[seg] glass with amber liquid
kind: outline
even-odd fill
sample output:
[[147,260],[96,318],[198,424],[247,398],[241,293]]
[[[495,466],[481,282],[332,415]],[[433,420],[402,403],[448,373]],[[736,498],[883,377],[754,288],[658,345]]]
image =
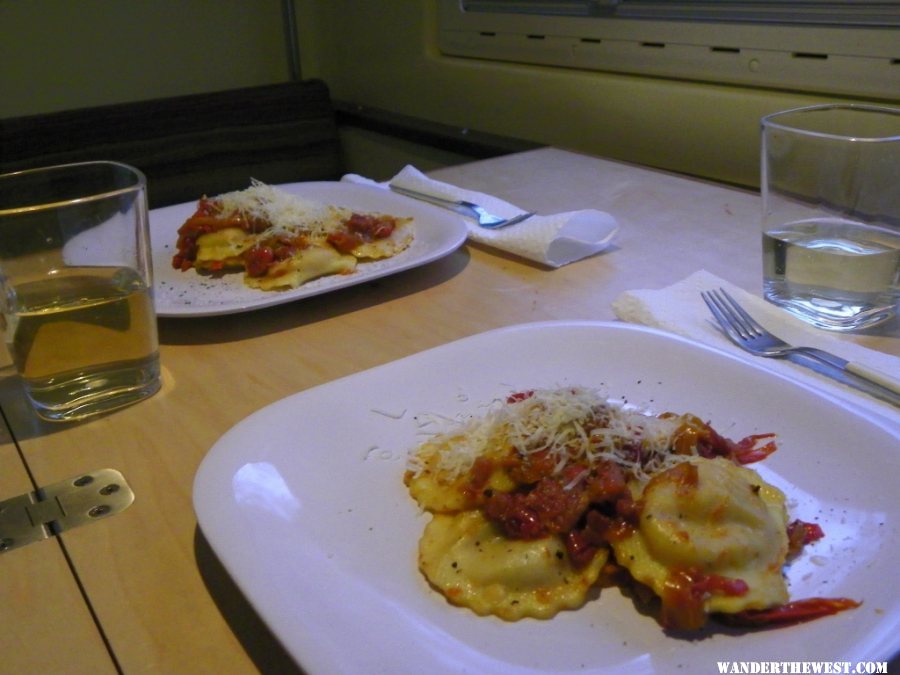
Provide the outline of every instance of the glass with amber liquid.
[[154,309],[144,177],[136,170],[124,165],[102,162],[67,166],[0,176],[0,285],[5,344],[37,415],[50,421],[72,421],[107,412],[148,397],[160,388],[157,324]]

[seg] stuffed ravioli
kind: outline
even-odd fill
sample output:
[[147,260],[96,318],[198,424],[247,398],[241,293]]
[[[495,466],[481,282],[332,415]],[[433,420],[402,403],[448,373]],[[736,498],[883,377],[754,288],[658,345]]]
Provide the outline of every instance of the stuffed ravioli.
[[245,285],[265,291],[291,289],[313,279],[332,274],[349,274],[356,270],[357,263],[393,257],[410,246],[413,239],[412,219],[374,213],[359,213],[343,207],[323,204],[298,197],[278,188],[254,180],[250,188],[200,200],[194,213],[180,228],[172,263],[174,268],[186,271],[192,268],[203,274],[218,274],[243,270]]
[[491,405],[484,416],[461,421],[411,451],[404,482],[420,507],[433,514],[419,543],[418,565],[428,582],[451,603],[508,620],[552,617],[561,610],[580,608],[605,585],[622,582],[634,590],[667,630],[690,631],[703,627],[712,616],[747,625],[785,624],[813,619],[858,605],[853,600],[815,598],[790,602],[782,570],[792,554],[824,535],[817,525],[789,519],[783,493],[745,465],[763,459],[777,449],[772,435],[753,435],[736,442],[725,438],[692,414],[652,416],[610,403],[592,390],[578,387],[516,393]]

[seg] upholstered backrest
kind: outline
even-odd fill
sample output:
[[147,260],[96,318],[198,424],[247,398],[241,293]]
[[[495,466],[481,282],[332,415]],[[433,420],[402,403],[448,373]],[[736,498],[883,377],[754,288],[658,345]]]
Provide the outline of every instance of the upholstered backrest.
[[249,88],[79,109],[0,120],[0,173],[27,168],[98,159],[121,161],[141,169],[148,178],[148,194],[151,207],[195,200],[203,194],[211,195],[248,186],[251,177],[270,183],[336,179],[342,174],[341,155],[335,118],[327,86],[319,80],[310,80]]

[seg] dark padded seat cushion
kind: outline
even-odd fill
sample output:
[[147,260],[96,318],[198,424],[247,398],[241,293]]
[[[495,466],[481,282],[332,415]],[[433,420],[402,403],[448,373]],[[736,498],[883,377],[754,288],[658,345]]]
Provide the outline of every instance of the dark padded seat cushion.
[[337,179],[341,174],[341,154],[335,116],[327,86],[318,79],[273,85],[72,110],[0,120],[0,172],[97,159],[120,161],[137,167],[147,175],[150,207],[193,201],[203,194],[212,195],[249,186],[250,177],[271,183]]

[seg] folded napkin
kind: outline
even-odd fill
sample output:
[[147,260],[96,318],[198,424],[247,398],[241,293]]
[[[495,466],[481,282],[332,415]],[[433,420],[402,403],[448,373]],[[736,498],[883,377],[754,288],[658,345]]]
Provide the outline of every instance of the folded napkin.
[[[520,223],[499,229],[489,229],[478,226],[471,218],[465,218],[470,240],[556,268],[597,253],[608,247],[618,230],[617,222],[609,213],[589,209],[549,215],[535,215]],[[354,174],[343,176],[344,181],[369,184],[387,188],[392,184],[447,199],[470,201],[501,217],[512,217],[523,213],[522,209],[490,195],[460,188],[450,184],[431,179],[412,166],[407,166],[388,182],[378,183]]]
[[705,271],[701,270],[673,285],[660,290],[634,290],[623,293],[613,302],[613,310],[620,320],[662,329],[731,353],[757,365],[810,385],[860,409],[876,413],[900,425],[900,412],[896,407],[785,359],[753,357],[731,343],[718,329],[709,310],[700,295],[701,291],[723,288],[757,320],[779,337],[792,344],[820,348],[842,357],[888,374],[900,374],[900,358],[864,347],[812,327],[781,309]]

